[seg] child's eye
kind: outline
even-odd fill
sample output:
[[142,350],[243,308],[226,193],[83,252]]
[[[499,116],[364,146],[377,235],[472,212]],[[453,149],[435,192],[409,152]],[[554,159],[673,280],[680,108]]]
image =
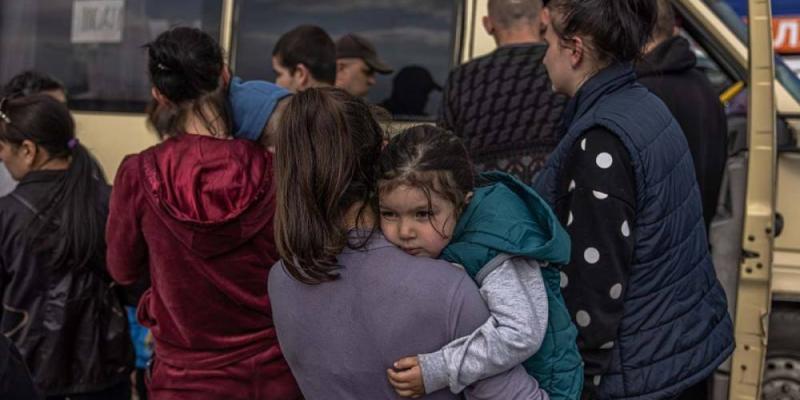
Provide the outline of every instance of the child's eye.
[[416,218],[421,219],[428,219],[432,216],[432,212],[430,211],[417,211],[416,214]]
[[389,211],[382,211],[380,212],[381,218],[388,220],[396,219],[397,217],[396,213]]

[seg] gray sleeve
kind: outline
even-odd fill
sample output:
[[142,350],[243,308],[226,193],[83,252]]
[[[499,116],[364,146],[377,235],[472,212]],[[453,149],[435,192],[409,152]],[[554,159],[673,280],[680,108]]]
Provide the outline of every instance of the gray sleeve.
[[452,393],[458,393],[473,383],[508,370],[532,356],[541,346],[547,328],[548,308],[547,298],[541,272],[537,263],[520,257],[512,258],[506,256],[482,279],[481,294],[489,308],[490,316],[479,328],[468,335],[455,340],[436,352],[419,355],[426,393],[431,393],[449,386]]

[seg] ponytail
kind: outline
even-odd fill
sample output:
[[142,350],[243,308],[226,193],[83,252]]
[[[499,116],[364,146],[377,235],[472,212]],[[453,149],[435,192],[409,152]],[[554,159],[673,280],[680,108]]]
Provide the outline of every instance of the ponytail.
[[[282,128],[277,137],[275,171],[278,184],[275,235],[277,247],[288,273],[298,281],[309,284],[317,284],[338,279],[337,255],[349,244],[345,218],[353,205],[361,204],[358,220],[367,207],[375,208],[372,200],[376,185],[376,166],[382,142],[382,131],[365,102],[339,89],[310,89],[294,95],[289,102],[280,122]],[[369,229],[376,230],[374,224]]]
[[25,233],[26,242],[30,248],[39,252],[51,252],[56,268],[68,267],[72,270],[78,270],[89,266],[93,260],[103,259],[105,252],[104,231],[106,211],[98,208],[101,186],[106,184],[102,169],[85,147],[80,144],[75,136],[75,124],[66,106],[47,95],[40,94],[1,102],[0,111],[4,117],[0,122],[0,140],[17,147],[27,140],[46,150],[52,159],[69,159],[69,165],[62,178],[56,183],[48,197],[42,203],[32,204],[23,199],[34,214]]
[[102,258],[105,253],[104,231],[106,211],[98,208],[100,192],[100,186],[105,183],[105,178],[100,166],[85,147],[75,141],[71,153],[71,160],[68,168],[55,193],[63,193],[60,199],[49,208],[54,211],[44,218],[48,220],[59,219],[57,234],[63,242],[63,250],[56,255],[57,265],[71,265],[74,271],[87,266],[98,257]]

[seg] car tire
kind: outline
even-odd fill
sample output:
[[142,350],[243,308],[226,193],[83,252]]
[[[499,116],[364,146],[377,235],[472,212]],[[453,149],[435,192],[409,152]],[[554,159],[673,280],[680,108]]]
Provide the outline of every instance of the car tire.
[[762,400],[800,400],[800,304],[774,304],[770,319],[768,347],[762,392]]

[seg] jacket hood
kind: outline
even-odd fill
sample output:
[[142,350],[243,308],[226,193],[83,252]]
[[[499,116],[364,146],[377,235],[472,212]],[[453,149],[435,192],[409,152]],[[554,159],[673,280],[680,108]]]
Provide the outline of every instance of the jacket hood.
[[442,253],[443,258],[456,262],[464,259],[463,255],[471,248],[480,247],[496,252],[522,256],[561,265],[568,263],[570,256],[570,238],[547,203],[531,188],[512,176],[501,172],[481,173],[481,178],[491,184],[476,189],[473,198],[456,225],[451,242]]
[[689,44],[688,40],[679,36],[675,36],[663,42],[650,52],[646,54],[642,60],[636,66],[636,72],[638,77],[660,74],[677,73],[685,71],[694,68],[697,63],[697,59]]
[[203,258],[209,258],[232,250],[262,231],[266,224],[271,223],[274,212],[274,192],[271,155],[257,144],[244,140],[219,139],[205,136],[186,134],[172,138],[142,154],[141,163],[147,199],[160,219],[183,245]]

